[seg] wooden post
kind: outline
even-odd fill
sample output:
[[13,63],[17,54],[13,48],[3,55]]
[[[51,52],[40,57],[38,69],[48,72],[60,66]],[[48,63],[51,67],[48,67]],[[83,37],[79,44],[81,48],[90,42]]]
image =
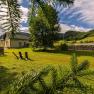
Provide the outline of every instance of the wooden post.
[[20,59],[24,59],[21,52],[19,52],[19,55]]
[[28,52],[25,52],[25,59],[28,60],[29,59],[28,54]]

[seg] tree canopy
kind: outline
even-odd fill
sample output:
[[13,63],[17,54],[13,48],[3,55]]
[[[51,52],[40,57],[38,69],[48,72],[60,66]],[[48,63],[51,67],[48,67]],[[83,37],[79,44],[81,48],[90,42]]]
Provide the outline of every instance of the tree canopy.
[[31,41],[32,46],[38,47],[39,46],[49,47],[53,46],[53,42],[55,39],[55,35],[58,30],[58,14],[52,5],[53,5],[57,2],[61,2],[59,3],[64,5],[62,6],[67,6],[74,3],[72,2],[75,0],[46,0],[48,1],[40,0],[31,0],[31,8],[29,10],[29,30],[31,33],[31,37],[32,43]]
[[[43,6],[45,11],[45,15],[44,14],[40,6],[38,9],[38,11],[36,15],[35,16],[31,16],[29,24],[30,28],[29,28],[31,35],[31,39],[32,43],[31,43],[33,47],[48,47],[46,46],[51,47],[52,46],[54,39],[56,31],[57,33],[57,28],[53,27],[56,26],[54,25],[58,23],[57,17],[57,13],[55,9],[51,6],[47,4],[43,4],[42,6]],[[46,15],[46,18],[45,16]]]

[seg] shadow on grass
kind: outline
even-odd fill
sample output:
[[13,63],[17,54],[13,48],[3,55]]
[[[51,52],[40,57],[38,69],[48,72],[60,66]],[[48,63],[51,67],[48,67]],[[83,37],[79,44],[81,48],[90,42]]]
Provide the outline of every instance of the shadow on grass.
[[94,51],[85,50],[81,51],[69,51],[57,50],[44,50],[46,51],[38,50],[34,51],[37,52],[44,52],[51,53],[60,54],[73,55],[71,54],[76,53],[78,57],[79,56],[93,56],[94,58]]
[[[1,92],[5,90],[10,84],[14,79],[15,81],[15,75],[16,77],[17,73],[10,73],[8,68],[4,67],[5,66],[0,66],[0,92]],[[0,93],[0,94],[1,94],[2,93]]]

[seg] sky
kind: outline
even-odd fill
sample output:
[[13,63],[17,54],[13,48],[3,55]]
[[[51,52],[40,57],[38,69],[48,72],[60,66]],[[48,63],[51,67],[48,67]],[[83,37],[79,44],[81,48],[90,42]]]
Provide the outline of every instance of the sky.
[[[65,8],[63,7],[59,7],[61,6],[57,5],[56,8],[58,12],[58,16],[60,20],[59,22],[61,27],[61,32],[65,32],[67,30],[71,30],[69,29],[80,31],[78,30],[83,31],[87,31],[91,29],[94,29],[94,0],[75,0],[74,5],[70,7]],[[23,13],[22,16],[21,21],[21,25],[20,27],[22,31],[27,31],[28,29],[27,19],[28,15],[28,8],[29,0],[18,0],[21,5],[20,9],[21,9]]]

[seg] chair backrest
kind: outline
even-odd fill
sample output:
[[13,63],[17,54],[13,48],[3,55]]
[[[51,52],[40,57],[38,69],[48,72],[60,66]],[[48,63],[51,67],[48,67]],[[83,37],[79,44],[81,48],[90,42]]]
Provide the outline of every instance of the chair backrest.
[[23,55],[21,51],[20,50],[19,55],[17,55],[13,52],[12,52],[14,56],[18,59],[31,60],[28,55],[28,52],[25,52],[25,57],[23,57]]

